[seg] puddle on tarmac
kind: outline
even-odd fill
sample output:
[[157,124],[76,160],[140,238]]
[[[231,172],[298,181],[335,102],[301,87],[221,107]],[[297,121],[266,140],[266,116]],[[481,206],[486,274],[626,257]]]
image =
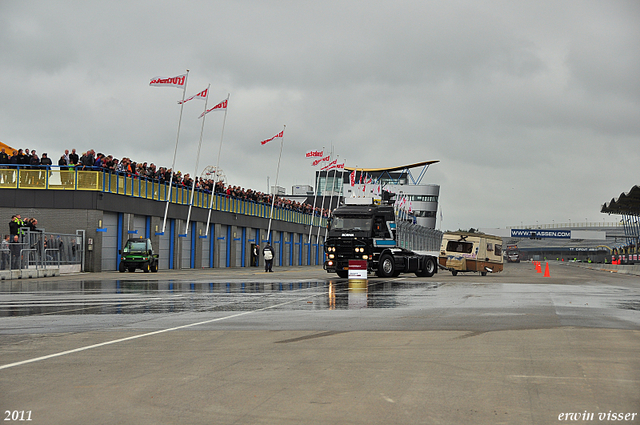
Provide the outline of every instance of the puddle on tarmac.
[[225,311],[250,311],[278,304],[284,304],[273,310],[321,310],[375,308],[398,308],[410,304],[412,296],[423,295],[438,287],[437,283],[423,284],[396,282],[358,283],[344,280],[293,282],[210,282],[109,280],[105,281],[88,280],[73,282],[42,283],[34,282],[0,282],[0,317],[37,315],[136,314]]

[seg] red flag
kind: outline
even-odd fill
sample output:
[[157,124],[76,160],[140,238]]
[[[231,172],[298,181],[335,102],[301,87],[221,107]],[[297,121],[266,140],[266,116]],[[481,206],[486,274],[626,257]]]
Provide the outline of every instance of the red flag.
[[276,138],[282,138],[283,136],[284,130],[282,131],[271,138],[261,141],[261,145],[264,145],[269,142],[275,139]]
[[150,82],[149,86],[164,87],[171,87],[184,88],[186,84],[187,74],[183,74],[175,77],[154,77]]
[[354,169],[350,175],[350,185],[351,187],[355,186],[355,171]]
[[200,118],[204,117],[206,114],[214,110],[224,110],[227,108],[228,100],[229,99],[225,99],[225,100],[216,105],[210,109],[209,109],[202,113],[199,117]]
[[199,99],[204,100],[207,98],[209,89],[208,88],[203,91],[186,99],[183,101],[178,101],[178,104],[182,104],[194,99]]

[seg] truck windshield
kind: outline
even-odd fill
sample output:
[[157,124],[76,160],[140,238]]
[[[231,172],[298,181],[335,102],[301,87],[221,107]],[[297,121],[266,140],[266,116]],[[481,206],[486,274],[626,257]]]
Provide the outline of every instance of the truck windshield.
[[350,230],[359,231],[370,231],[372,221],[371,217],[344,217],[336,216],[332,219],[331,226],[331,230],[342,231]]
[[124,250],[124,252],[146,251],[146,242],[144,241],[136,241],[134,242],[130,241],[125,245]]

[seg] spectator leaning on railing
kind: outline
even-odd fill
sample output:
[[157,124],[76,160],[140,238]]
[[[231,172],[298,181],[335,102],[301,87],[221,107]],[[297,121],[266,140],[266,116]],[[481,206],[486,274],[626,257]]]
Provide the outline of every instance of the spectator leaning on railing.
[[[173,186],[188,188],[194,186],[196,190],[208,193],[214,192],[220,195],[270,205],[272,200],[271,195],[249,189],[245,189],[238,186],[226,185],[222,182],[209,179],[192,178],[189,174],[182,175],[180,171],[175,172],[165,167],[158,167],[154,164],[147,165],[147,162],[138,163],[126,157],[119,160],[111,155],[97,154],[90,148],[79,157],[73,148],[70,154],[68,149],[60,158],[58,165],[62,171],[71,169],[75,166],[80,170],[87,171],[94,170],[106,172],[123,174],[129,177],[153,181],[164,185],[171,180]],[[38,158],[35,150],[29,151],[29,149],[14,151],[9,156],[3,148],[0,154],[0,169],[4,165],[8,166],[33,167],[51,166],[52,162],[46,153],[42,153],[42,158]],[[317,216],[328,217],[330,211],[307,204],[276,197],[274,204],[276,207]],[[29,179],[34,179],[34,175],[29,175]],[[44,181],[42,173],[39,180]]]

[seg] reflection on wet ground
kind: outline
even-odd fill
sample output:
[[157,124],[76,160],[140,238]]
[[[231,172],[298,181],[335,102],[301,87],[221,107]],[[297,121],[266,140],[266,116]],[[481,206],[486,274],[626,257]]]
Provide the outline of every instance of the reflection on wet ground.
[[43,285],[38,283],[12,282],[0,282],[0,317],[44,315],[66,315],[139,314],[219,311],[249,311],[280,302],[291,296],[306,296],[309,300],[285,304],[281,309],[305,310],[324,309],[395,308],[409,304],[411,298],[437,287],[437,283],[421,284],[402,282],[349,282],[345,280],[290,282],[202,282],[130,280],[87,280]]

